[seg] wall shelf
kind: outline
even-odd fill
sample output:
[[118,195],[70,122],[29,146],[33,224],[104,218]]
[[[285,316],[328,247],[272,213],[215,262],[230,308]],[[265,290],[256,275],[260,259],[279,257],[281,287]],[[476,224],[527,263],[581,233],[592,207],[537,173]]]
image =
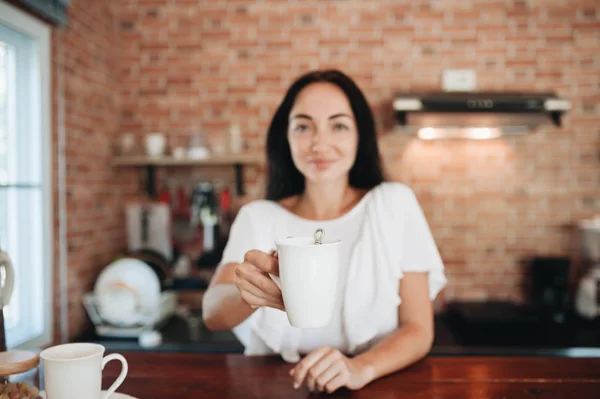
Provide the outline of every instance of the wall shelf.
[[243,167],[247,165],[259,165],[263,163],[263,156],[245,154],[241,155],[233,154],[231,155],[224,155],[212,156],[203,159],[166,157],[134,156],[119,156],[114,159],[113,165],[117,167],[145,167],[147,172],[146,189],[147,194],[152,197],[156,197],[155,172],[157,167],[187,167],[202,166],[206,167],[227,166],[231,166],[235,168],[236,191],[239,196],[244,195],[243,176]]
[[114,166],[147,166],[151,165],[156,166],[191,166],[195,165],[200,166],[223,166],[239,164],[244,165],[257,165],[262,163],[262,157],[254,155],[222,155],[218,156],[213,156],[203,159],[164,157],[136,156],[117,156],[113,162]]

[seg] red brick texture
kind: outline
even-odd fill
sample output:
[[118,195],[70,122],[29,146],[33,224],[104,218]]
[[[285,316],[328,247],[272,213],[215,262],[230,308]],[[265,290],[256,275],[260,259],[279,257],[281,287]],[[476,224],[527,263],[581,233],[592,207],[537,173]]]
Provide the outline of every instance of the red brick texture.
[[[119,130],[119,94],[118,73],[121,43],[108,2],[100,1],[72,1],[70,8],[70,22],[66,29],[53,28],[52,41],[54,147],[57,149],[59,123],[59,100],[64,99],[64,125],[66,137],[66,164],[67,244],[68,262],[69,336],[74,336],[82,330],[88,321],[82,303],[82,295],[92,289],[97,273],[121,251],[125,237],[123,204],[127,193],[135,193],[137,189],[137,176],[130,172],[113,169],[112,162],[114,139]],[[55,203],[55,270],[58,277],[58,157],[54,155]],[[56,323],[58,327],[58,284],[56,284]],[[60,337],[57,328],[55,336]]]
[[[139,189],[136,173],[124,176],[110,167],[111,144],[118,133],[133,132],[139,138],[151,131],[167,132],[170,147],[186,144],[190,132],[204,132],[210,144],[227,139],[230,124],[239,123],[251,151],[263,151],[266,126],[286,89],[296,76],[313,68],[337,67],[354,77],[366,94],[376,114],[385,166],[391,178],[414,188],[426,214],[447,267],[449,283],[440,300],[500,298],[523,300],[524,269],[520,262],[531,255],[568,254],[570,234],[564,226],[600,210],[600,108],[600,8],[594,0],[367,1],[123,0],[112,2],[73,1],[70,26],[64,33],[55,33],[55,44],[62,37],[66,52],[67,147],[69,202],[69,261],[72,313],[76,321],[81,313],[79,297],[90,286],[93,276],[119,249],[123,241],[122,208],[125,192]],[[420,142],[394,133],[391,102],[396,91],[439,89],[441,72],[447,68],[474,68],[480,90],[554,90],[574,103],[561,128],[545,126],[530,136],[483,142]],[[250,168],[246,176],[256,195],[261,185],[262,171]],[[170,171],[168,175],[176,179],[204,176],[203,172]]]

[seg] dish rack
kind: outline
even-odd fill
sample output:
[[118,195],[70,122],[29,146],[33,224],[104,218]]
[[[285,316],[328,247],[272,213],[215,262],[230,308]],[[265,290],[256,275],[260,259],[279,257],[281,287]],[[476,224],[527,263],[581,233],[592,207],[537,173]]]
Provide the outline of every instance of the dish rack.
[[152,330],[160,328],[175,312],[177,304],[177,296],[175,292],[171,291],[162,291],[159,306],[141,308],[143,323],[130,326],[120,326],[112,325],[102,318],[97,299],[91,292],[84,295],[83,302],[86,311],[95,327],[95,331],[99,336],[108,337],[131,338],[137,338],[144,331]]

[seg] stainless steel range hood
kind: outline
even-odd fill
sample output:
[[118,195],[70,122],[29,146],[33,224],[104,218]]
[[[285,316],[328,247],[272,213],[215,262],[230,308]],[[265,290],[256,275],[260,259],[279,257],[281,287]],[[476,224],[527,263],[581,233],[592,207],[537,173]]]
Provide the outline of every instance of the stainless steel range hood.
[[398,94],[395,98],[393,105],[398,124],[397,130],[403,133],[416,134],[422,139],[455,138],[489,139],[504,135],[528,134],[541,124],[553,124],[560,127],[562,114],[571,108],[570,102],[551,93],[472,92],[441,92],[439,93],[418,93]]

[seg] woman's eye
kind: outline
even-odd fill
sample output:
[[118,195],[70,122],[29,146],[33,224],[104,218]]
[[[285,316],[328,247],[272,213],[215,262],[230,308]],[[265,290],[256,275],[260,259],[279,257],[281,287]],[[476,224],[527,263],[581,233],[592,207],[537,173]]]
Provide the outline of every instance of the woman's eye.
[[342,124],[335,124],[333,127],[334,131],[347,131],[348,129],[348,127],[346,125]]
[[308,126],[306,125],[298,125],[294,127],[293,131],[299,133],[300,133],[304,132],[308,130]]

